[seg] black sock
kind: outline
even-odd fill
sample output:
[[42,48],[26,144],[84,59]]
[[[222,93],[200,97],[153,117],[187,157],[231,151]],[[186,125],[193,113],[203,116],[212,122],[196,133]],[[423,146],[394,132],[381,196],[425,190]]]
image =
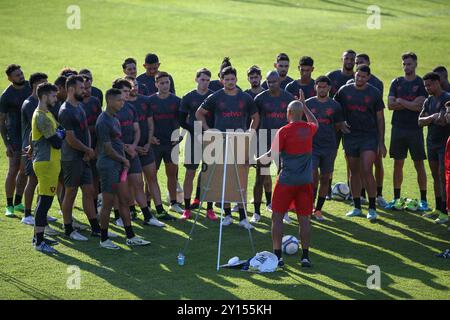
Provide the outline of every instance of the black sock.
[[443,201],[441,207],[441,211],[445,214],[447,214],[447,205],[446,201]]
[[148,221],[149,220],[152,218],[152,215],[148,207],[143,207],[145,208],[141,208],[141,212],[142,212],[144,216],[144,220]]
[[441,205],[442,207],[442,198],[440,197],[435,197],[435,202],[436,210],[440,210],[442,209]]
[[224,208],[225,216],[231,216],[231,208]]
[[115,220],[118,220],[120,218],[120,214],[118,209],[114,209],[114,214]]
[[354,203],[354,207],[361,210],[361,199],[358,197],[354,197],[353,199]]
[[16,194],[14,200],[14,206],[19,205],[21,203],[22,199],[22,195],[20,195]]
[[266,206],[270,204],[271,204],[272,192],[265,192],[266,204]]
[[31,216],[32,215],[31,212],[33,210],[29,209],[25,209],[24,213],[25,215],[25,217]]
[[381,186],[382,187],[377,187],[377,197],[382,197],[382,195],[383,187]]
[[129,206],[130,213],[131,212],[135,213],[136,211],[135,205],[133,205]]
[[161,205],[156,205],[156,210],[158,214],[162,213],[164,210],[163,205],[162,207],[162,203]]
[[213,202],[207,202],[207,210],[212,210],[213,208]]
[[261,202],[255,202],[254,205],[254,213],[260,215],[260,212]]
[[91,228],[92,232],[96,232],[96,233],[100,232],[100,226],[98,222],[97,218],[92,218],[94,219],[89,219],[89,221]]
[[11,197],[12,198],[7,198],[7,207],[12,207],[13,205],[13,198]]
[[322,210],[323,205],[326,199],[327,198],[323,197],[319,196],[317,200],[317,204],[315,209],[320,211],[321,210]]
[[420,194],[422,202],[423,201],[427,201],[427,190],[420,190]]
[[375,202],[376,204],[375,199],[377,198],[371,197],[369,197],[369,209],[373,209],[376,210],[376,206]]
[[185,198],[184,200],[185,204],[185,208],[186,210],[190,210],[191,208],[190,203],[191,199],[189,198]]
[[313,202],[314,202],[317,196],[317,193],[318,189],[316,188],[314,188],[313,198]]
[[239,208],[239,220],[241,221],[245,219],[246,217],[244,208]]
[[44,232],[37,232],[36,235],[36,244],[37,246],[41,244],[44,240]]
[[150,208],[151,208],[151,201],[147,201],[147,207]]
[[133,238],[135,235],[133,231],[131,224],[130,226],[125,226],[126,237],[129,239]]
[[107,240],[108,240],[108,229],[101,229],[101,242],[103,242]]
[[394,199],[398,199],[400,198],[401,190],[400,188],[394,188]]
[[302,255],[301,259],[303,260],[304,259],[309,259],[309,249],[302,249]]
[[363,198],[366,198],[366,190],[367,189],[363,188],[361,190],[361,195],[359,195]]
[[70,224],[64,224],[65,235],[70,236],[70,235],[74,230],[72,224],[73,223],[68,223]]
[[176,204],[176,200],[170,200],[170,204],[172,205]]
[[274,249],[273,251],[275,255],[276,255],[279,260],[282,258],[282,250],[280,249]]

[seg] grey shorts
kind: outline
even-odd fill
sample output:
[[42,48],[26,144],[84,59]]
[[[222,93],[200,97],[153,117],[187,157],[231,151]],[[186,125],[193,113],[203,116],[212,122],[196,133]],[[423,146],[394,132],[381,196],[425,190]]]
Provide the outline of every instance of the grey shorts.
[[391,134],[391,139],[390,143],[389,152],[390,157],[396,160],[403,160],[407,158],[408,149],[409,150],[412,160],[415,161],[425,160],[426,158],[424,142],[423,129],[418,130],[414,129],[411,130],[392,127]]
[[172,154],[172,149],[176,146],[159,145],[155,145],[154,147],[153,145],[153,150],[156,163],[156,167],[158,171],[162,161],[163,159],[165,164],[170,163],[177,163],[178,161],[178,154],[176,155],[177,157],[176,162],[174,162],[171,156]]
[[440,165],[444,166],[445,156],[445,144],[440,146],[439,145],[437,146],[432,144],[428,144],[427,142],[427,152],[429,161],[438,161]]
[[128,159],[130,163],[130,167],[128,171],[128,174],[137,174],[142,173],[142,168],[139,156],[137,156],[134,158],[132,158],[127,155],[127,159]]
[[313,150],[312,157],[312,165],[313,171],[320,169],[320,174],[329,174],[333,172],[334,170],[334,164],[336,156],[336,149],[328,150],[323,149],[325,150]]
[[33,164],[31,159],[30,159],[26,156],[22,156],[22,160],[24,163],[25,176],[33,176],[35,177],[36,175],[33,168]]
[[140,163],[142,168],[155,162],[155,159],[154,154],[152,148],[150,148],[148,153],[145,155],[139,155],[139,157]]
[[61,165],[63,173],[64,179],[64,183],[65,187],[78,187],[84,185],[88,185],[93,183],[93,177],[91,168],[89,163],[84,161],[80,159],[80,160],[65,161],[61,161]]
[[118,186],[120,182],[120,176],[122,168],[120,165],[116,165],[112,166],[110,165],[104,166],[97,164],[97,168],[99,175],[100,185],[102,192],[117,194]]

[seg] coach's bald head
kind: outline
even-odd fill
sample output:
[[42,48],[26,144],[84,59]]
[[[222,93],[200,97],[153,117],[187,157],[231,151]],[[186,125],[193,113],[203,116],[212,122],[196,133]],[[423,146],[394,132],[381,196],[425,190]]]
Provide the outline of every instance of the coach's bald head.
[[303,107],[304,109],[303,103],[297,100],[294,100],[288,105],[287,110],[287,114],[288,122],[294,122],[301,121],[303,116]]

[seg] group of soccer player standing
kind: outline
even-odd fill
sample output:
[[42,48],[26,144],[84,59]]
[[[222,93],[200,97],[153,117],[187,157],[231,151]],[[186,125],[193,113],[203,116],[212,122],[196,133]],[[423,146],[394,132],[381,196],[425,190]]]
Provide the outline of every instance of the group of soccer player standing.
[[[239,211],[239,226],[250,230],[260,219],[264,191],[267,211],[272,212],[273,249],[282,266],[281,245],[283,222],[290,223],[288,211],[294,209],[298,216],[302,249],[301,266],[309,266],[310,217],[323,221],[322,209],[326,199],[330,199],[335,159],[341,140],[344,148],[353,209],[346,215],[350,217],[362,215],[361,204],[368,200],[367,220],[377,220],[376,205],[389,210],[413,206],[440,224],[448,222],[446,189],[445,146],[450,133],[446,106],[450,108],[450,85],[445,67],[439,66],[422,78],[416,75],[417,56],[411,52],[402,55],[404,75],[393,80],[388,95],[388,109],[393,111],[389,156],[394,159],[394,198],[389,204],[383,197],[383,159],[386,155],[383,83],[371,73],[369,55],[347,50],[342,54],[342,68],[313,79],[314,63],[312,57],[301,57],[298,67],[301,76],[296,80],[289,77],[290,58],[284,53],[277,55],[273,71],[268,72],[264,80],[259,66],[252,66],[246,71],[250,89],[243,91],[237,85],[237,72],[226,57],[220,67],[217,80],[211,80],[211,72],[205,68],[198,70],[195,76],[196,87],[181,98],[177,97],[172,76],[160,70],[160,62],[156,54],[146,54],[143,74],[137,76],[137,61],[132,58],[126,58],[122,65],[124,77],[113,81],[112,86],[105,94],[105,108],[102,91],[92,85],[92,73],[87,69],[76,71],[69,68],[63,69],[53,85],[45,73],[33,73],[27,82],[19,65],[8,65],[6,73],[11,84],[3,93],[0,100],[0,129],[10,164],[5,184],[7,203],[6,216],[13,216],[17,211],[24,212],[23,223],[36,226],[32,243],[38,251],[57,252],[52,246],[56,241],[48,237],[58,233],[47,224],[56,219],[47,215],[56,194],[63,218],[65,235],[73,240],[84,241],[89,239],[79,232],[87,227],[74,220],[72,213],[77,193],[81,188],[83,209],[90,223],[91,235],[100,238],[100,246],[109,249],[120,249],[111,239],[118,236],[108,230],[110,212],[114,209],[115,223],[125,229],[128,246],[148,245],[148,241],[135,235],[131,224],[137,203],[144,217],[143,224],[164,227],[164,222],[178,220],[165,210],[157,177],[160,164],[164,161],[170,200],[169,210],[181,215],[180,219],[187,220],[200,205],[200,173],[194,198],[191,202],[196,172],[202,160],[194,153],[195,121],[200,121],[202,129],[257,131],[264,132],[265,149],[259,144],[253,193],[253,216],[249,222],[243,204],[224,206],[223,226],[233,224],[232,211]],[[401,194],[403,168],[408,149],[415,166],[420,193],[420,201],[406,203]],[[177,202],[178,176],[178,148],[183,136],[174,134],[182,127],[187,131],[184,184],[184,208]],[[424,162],[427,157],[434,182],[435,210],[431,213],[427,201],[427,180]],[[272,178],[266,171],[279,154],[279,174],[272,196]],[[217,218],[212,203],[207,202],[206,217],[214,222]],[[33,198],[37,190],[38,197],[34,218],[32,214]],[[428,126],[426,154],[423,133],[423,126]],[[99,194],[101,194],[101,209],[98,213]],[[151,199],[156,211],[150,212]]]

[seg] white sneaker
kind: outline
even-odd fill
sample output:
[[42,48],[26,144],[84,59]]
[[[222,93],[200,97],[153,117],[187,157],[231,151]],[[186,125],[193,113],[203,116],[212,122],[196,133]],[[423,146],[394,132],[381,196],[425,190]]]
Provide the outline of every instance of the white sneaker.
[[63,216],[63,214],[62,210],[59,210],[58,214],[59,212],[59,215]]
[[119,235],[113,232],[109,231],[108,232],[108,237],[111,238],[117,238],[118,236]]
[[286,212],[283,218],[284,223],[288,224],[292,223],[292,221],[288,214],[288,212]]
[[72,226],[73,228],[78,230],[81,231],[86,230],[88,227],[85,225],[80,223],[74,219],[72,221]]
[[135,237],[126,240],[126,244],[130,246],[142,246],[149,245],[150,243],[150,241],[147,241],[139,237],[135,236]]
[[21,223],[25,224],[26,225],[34,226],[35,222],[35,221],[32,215],[25,217],[21,219]]
[[248,230],[254,229],[254,226],[249,223],[247,219],[244,219],[239,222],[239,226],[244,228]]
[[237,203],[231,210],[233,212],[238,212],[239,211],[239,207]]
[[169,206],[169,210],[172,211],[176,212],[180,214],[184,213],[183,212],[183,210],[180,205],[181,204],[176,203],[174,204]]
[[179,182],[177,180],[177,187],[176,192],[178,193],[182,193],[183,191],[183,189]]
[[57,218],[53,217],[49,215],[47,215],[47,222],[53,222],[57,221]]
[[157,218],[153,217],[152,218],[148,220],[144,220],[144,225],[152,225],[158,227],[165,227],[166,225],[162,222],[160,222]]
[[120,227],[124,227],[124,226],[123,222],[121,218],[120,218],[115,221],[115,225]]
[[101,242],[100,240],[100,247],[107,249],[116,250],[120,249],[120,247],[115,244],[109,239],[105,240],[107,241]]
[[225,216],[223,219],[222,225],[223,224],[224,226],[228,226],[232,224],[233,222],[233,220],[231,216]]
[[56,230],[47,225],[44,230],[44,234],[48,236],[55,236],[61,234]]
[[272,205],[270,202],[270,204],[266,206],[266,210],[271,213],[272,213]]
[[381,196],[379,196],[376,198],[377,206],[381,208],[385,208],[388,204],[386,200]]
[[255,213],[254,213],[252,217],[250,222],[253,223],[258,223],[260,221],[261,217],[259,214]]
[[70,239],[80,241],[88,241],[88,238],[82,235],[75,230],[69,235]]

